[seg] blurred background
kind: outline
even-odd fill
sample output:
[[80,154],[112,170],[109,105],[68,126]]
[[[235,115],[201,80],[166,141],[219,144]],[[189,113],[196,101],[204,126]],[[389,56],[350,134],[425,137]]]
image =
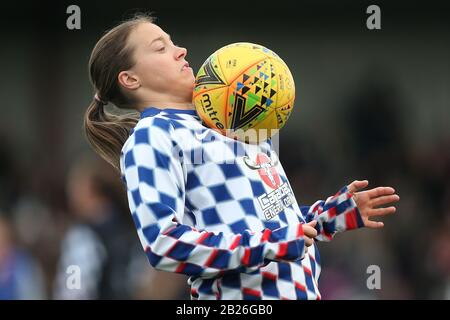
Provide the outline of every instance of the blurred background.
[[[212,52],[226,44],[242,41],[259,43],[277,52],[289,66],[296,80],[297,96],[293,114],[280,135],[280,158],[300,204],[309,204],[333,194],[342,186],[356,179],[368,179],[371,185],[393,185],[401,198],[396,215],[385,218],[385,228],[381,230],[359,230],[336,236],[333,242],[319,244],[322,260],[321,292],[324,299],[450,299],[450,5],[444,1],[376,3],[381,9],[381,30],[368,30],[366,8],[373,3],[361,1],[231,2],[191,1],[177,7],[161,0],[147,1],[130,0],[119,2],[102,1],[20,2],[2,4],[0,24],[0,68],[2,75],[0,91],[0,299],[87,299],[110,298],[137,299],[189,299],[186,277],[157,271],[151,268],[139,243],[127,206],[124,187],[111,168],[91,151],[81,132],[83,114],[95,94],[88,80],[87,65],[92,48],[104,32],[137,11],[153,11],[159,25],[171,35],[174,42],[188,48],[187,58],[195,72]],[[78,265],[83,271],[81,290],[68,290],[66,284],[69,265]],[[81,10],[81,30],[67,30],[67,6],[77,4]],[[378,265],[381,271],[381,290],[369,290],[366,285],[369,265]]]

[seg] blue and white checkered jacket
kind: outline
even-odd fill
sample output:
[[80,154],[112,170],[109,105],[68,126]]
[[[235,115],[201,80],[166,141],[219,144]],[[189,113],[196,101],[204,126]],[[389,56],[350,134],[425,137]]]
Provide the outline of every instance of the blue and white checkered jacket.
[[134,220],[140,240],[151,265],[157,269],[189,275],[192,299],[320,299],[317,281],[320,273],[320,259],[316,245],[309,247],[305,255],[302,224],[317,219],[318,240],[328,241],[338,232],[363,226],[359,211],[346,187],[325,201],[318,201],[311,206],[299,206],[277,155],[273,150],[270,139],[256,145],[246,144],[226,137],[203,125],[195,110],[158,109],[151,107],[141,112],[141,118],[123,146],[120,162],[123,181],[126,185],[130,211]]

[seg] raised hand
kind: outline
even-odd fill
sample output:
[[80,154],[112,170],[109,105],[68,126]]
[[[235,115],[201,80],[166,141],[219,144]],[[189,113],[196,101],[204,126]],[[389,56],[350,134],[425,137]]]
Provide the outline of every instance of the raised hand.
[[350,193],[351,192],[361,214],[361,216],[365,226],[369,228],[382,228],[385,224],[382,222],[369,220],[369,218],[393,214],[396,210],[395,206],[381,207],[399,201],[400,197],[395,193],[395,189],[391,187],[377,187],[369,190],[359,191],[360,190],[367,187],[369,183],[366,179],[362,181],[356,180],[347,186]]

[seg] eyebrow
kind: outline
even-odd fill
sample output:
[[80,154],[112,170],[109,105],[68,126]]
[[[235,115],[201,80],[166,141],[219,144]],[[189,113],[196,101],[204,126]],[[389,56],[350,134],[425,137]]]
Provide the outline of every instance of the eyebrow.
[[[157,41],[164,41],[164,37],[163,36],[159,36],[159,37],[151,41],[150,45]],[[168,34],[167,33],[169,40],[171,40],[171,36]]]

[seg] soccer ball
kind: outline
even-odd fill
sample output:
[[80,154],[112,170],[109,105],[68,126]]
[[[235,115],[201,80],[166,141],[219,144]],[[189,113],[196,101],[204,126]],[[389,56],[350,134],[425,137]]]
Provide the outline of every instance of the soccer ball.
[[197,112],[204,123],[211,128],[227,136],[249,143],[257,143],[269,139],[283,127],[292,112],[295,96],[295,85],[291,72],[283,60],[274,52],[258,44],[241,42],[228,45],[221,48],[208,57],[197,73],[193,95],[193,99]]

